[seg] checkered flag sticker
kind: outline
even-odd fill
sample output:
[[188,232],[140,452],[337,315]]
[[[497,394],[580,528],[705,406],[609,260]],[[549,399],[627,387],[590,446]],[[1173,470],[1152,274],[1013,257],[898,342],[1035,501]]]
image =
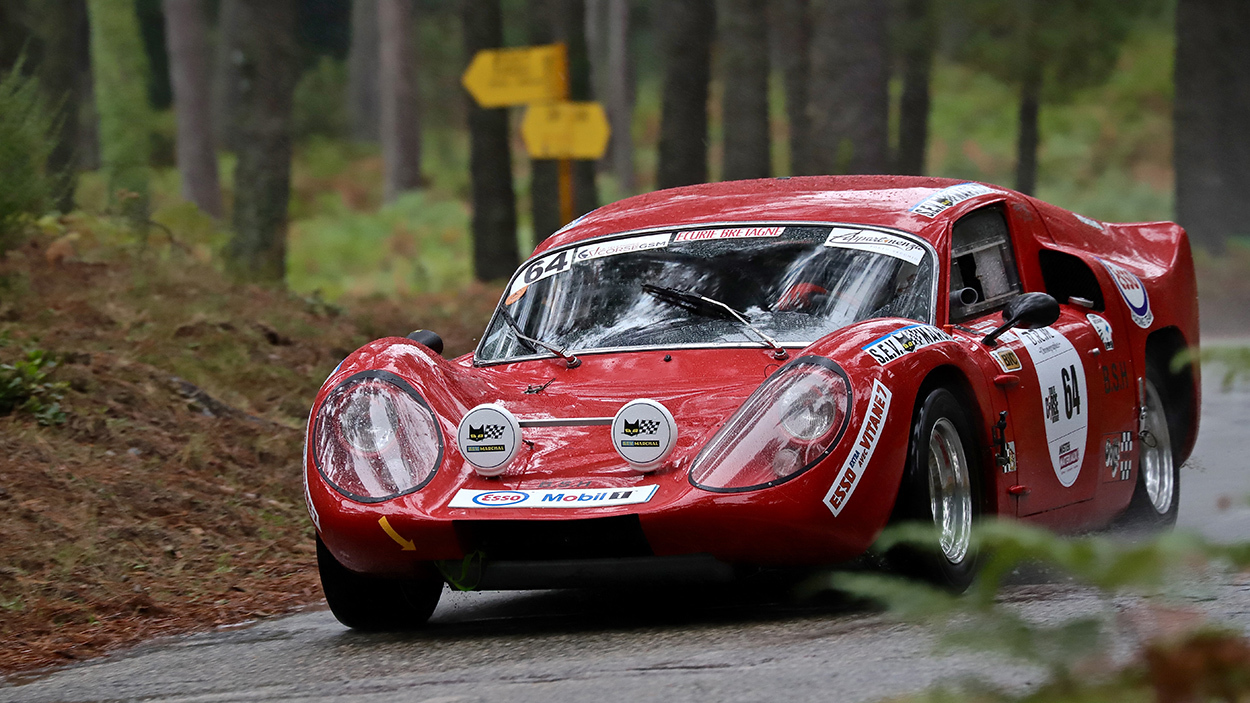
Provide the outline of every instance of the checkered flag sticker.
[[632,422],[625,418],[623,431],[625,435],[651,434],[655,434],[661,423],[655,420],[641,419]]
[[504,426],[494,425],[484,425],[481,427],[474,427],[470,425],[469,430],[469,439],[472,441],[481,441],[489,439],[497,440],[503,437]]

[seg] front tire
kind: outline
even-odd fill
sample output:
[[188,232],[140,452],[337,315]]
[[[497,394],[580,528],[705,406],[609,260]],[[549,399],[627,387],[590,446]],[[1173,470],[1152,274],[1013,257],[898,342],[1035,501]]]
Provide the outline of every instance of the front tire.
[[956,592],[962,592],[968,588],[976,574],[979,556],[972,542],[972,529],[982,516],[979,454],[972,424],[961,402],[950,390],[941,387],[929,393],[917,409],[913,422],[907,461],[892,522],[931,524],[937,531],[938,543],[929,548],[901,545],[887,553],[887,562],[897,570]]
[[317,535],[316,542],[318,567],[324,594],[331,611],[338,621],[349,628],[368,631],[398,631],[415,629],[425,625],[436,607],[442,592],[443,580],[432,576],[416,579],[389,579],[369,576],[350,571],[337,560]]

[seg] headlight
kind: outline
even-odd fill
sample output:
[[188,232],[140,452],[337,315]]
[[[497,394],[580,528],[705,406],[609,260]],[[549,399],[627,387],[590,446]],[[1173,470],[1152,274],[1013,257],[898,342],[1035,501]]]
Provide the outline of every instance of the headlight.
[[829,454],[845,430],[851,399],[850,385],[842,369],[823,357],[801,357],[790,364],[756,391],[704,447],[692,466],[690,480],[697,487],[712,491],[729,492],[759,489],[779,484],[805,471]]
[[394,374],[378,371],[359,374],[344,381],[329,394],[319,409],[314,432],[314,459],[320,474],[338,492],[359,501],[375,502],[417,490],[430,480],[442,459],[443,449],[442,435],[432,411],[409,384]]

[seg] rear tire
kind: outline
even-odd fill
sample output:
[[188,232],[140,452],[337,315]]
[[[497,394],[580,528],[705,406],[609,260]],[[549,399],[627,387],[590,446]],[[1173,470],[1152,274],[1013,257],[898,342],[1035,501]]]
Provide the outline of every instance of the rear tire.
[[912,522],[935,526],[940,543],[927,547],[899,545],[885,555],[889,566],[898,572],[928,581],[955,592],[964,592],[974,580],[979,563],[979,556],[972,542],[972,529],[982,516],[980,456],[971,421],[957,396],[945,387],[931,391],[918,407],[914,418],[906,464],[892,522],[899,523]]
[[1118,521],[1122,527],[1155,531],[1170,529],[1176,522],[1179,505],[1180,481],[1176,439],[1182,436],[1183,428],[1178,426],[1178,417],[1168,411],[1167,385],[1162,371],[1152,365],[1147,367],[1145,386],[1146,422],[1137,438],[1138,449],[1137,476],[1133,495],[1127,508]]
[[339,622],[350,628],[368,631],[398,631],[415,629],[425,625],[437,605],[442,592],[443,580],[432,576],[418,579],[390,579],[368,576],[351,571],[338,562],[318,536],[316,540],[318,568],[325,597],[331,611]]

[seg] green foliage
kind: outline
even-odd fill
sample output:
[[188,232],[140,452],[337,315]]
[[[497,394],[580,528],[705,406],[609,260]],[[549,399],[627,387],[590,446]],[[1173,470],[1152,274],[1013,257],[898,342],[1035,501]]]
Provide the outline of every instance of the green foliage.
[[440,199],[426,192],[413,191],[373,213],[352,212],[333,194],[327,194],[320,208],[322,214],[293,225],[289,241],[287,282],[292,291],[307,294],[318,291],[330,301],[345,293],[355,295],[416,293],[448,290],[462,286],[471,280],[467,209],[459,201]]
[[1218,368],[1221,372],[1221,386],[1226,391],[1232,390],[1238,380],[1250,381],[1250,347],[1239,345],[1207,345],[1197,351],[1187,350],[1176,356],[1171,363],[1172,371],[1177,372],[1195,361],[1202,363],[1205,368]]
[[[1072,682],[1072,670],[1080,663],[1105,652],[1104,636],[1115,611],[1109,597],[1126,592],[1159,593],[1178,577],[1209,567],[1241,569],[1250,563],[1250,545],[1211,543],[1193,534],[1169,533],[1148,540],[1125,541],[1103,536],[1064,538],[1045,530],[1013,522],[985,522],[976,528],[973,541],[985,560],[978,580],[965,596],[956,596],[934,586],[880,574],[836,573],[808,583],[808,593],[831,588],[879,603],[902,619],[941,625],[943,644],[1011,656],[1045,668],[1050,673],[1050,687],[1061,689]],[[1105,597],[1103,613],[1041,625],[1000,599],[1003,578],[1025,564],[1052,567],[1096,589]],[[883,551],[902,542],[936,549],[936,532],[929,526],[908,525],[887,529],[876,546]],[[1077,700],[1081,697],[1054,697],[1051,689],[1043,699]]]
[[55,142],[52,133],[55,127],[53,112],[42,96],[36,78],[22,76],[23,62],[19,61],[11,71],[0,78],[0,253],[12,246],[13,240],[23,221],[43,214],[50,207],[56,181],[46,168],[48,157]]
[[47,352],[37,349],[31,349],[21,359],[12,364],[0,364],[0,415],[6,415],[15,411],[30,413],[42,425],[63,424],[67,415],[61,410],[59,402],[68,386],[62,382],[52,382],[47,378],[57,364]]
[[148,171],[151,156],[154,119],[147,92],[149,70],[133,0],[88,0],[91,31],[92,66],[97,109],[100,120],[100,141],[103,166],[108,175],[110,202],[135,222],[147,222],[149,206]]
[[994,0],[946,0],[950,6],[944,16],[958,20],[960,38],[955,47],[955,56],[1006,82],[1019,83],[1032,71],[1041,71],[1046,96],[1051,100],[1062,100],[1075,90],[1102,83],[1115,67],[1121,44],[1139,16],[1160,10],[1159,1],[1125,3],[1118,0],[1028,0],[1007,4]]
[[324,55],[315,66],[300,77],[295,90],[293,103],[292,128],[293,137],[298,143],[314,136],[342,138],[348,134],[348,121],[346,105],[347,70],[344,62]]
[[[1098,219],[1115,222],[1155,221],[1173,218],[1171,156],[1172,34],[1165,22],[1138,22],[1125,41],[1116,69],[1104,84],[1074,92],[1066,103],[1043,105],[1040,116],[1043,138],[1039,153],[1038,196],[1042,199]],[[985,72],[939,57],[934,67],[930,121],[929,172],[933,175],[1006,184],[1014,181],[1019,90]]]

